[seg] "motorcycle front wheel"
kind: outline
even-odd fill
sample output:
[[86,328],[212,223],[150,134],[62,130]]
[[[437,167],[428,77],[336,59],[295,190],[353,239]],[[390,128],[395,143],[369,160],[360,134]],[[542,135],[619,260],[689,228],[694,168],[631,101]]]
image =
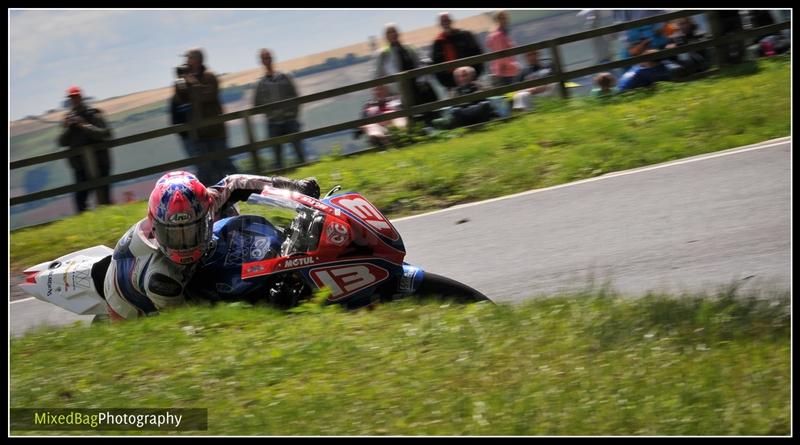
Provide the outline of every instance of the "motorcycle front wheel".
[[422,283],[418,289],[414,294],[419,297],[437,297],[445,299],[453,299],[461,303],[484,301],[492,302],[489,298],[480,292],[464,284],[452,279],[439,275],[433,273],[425,272]]

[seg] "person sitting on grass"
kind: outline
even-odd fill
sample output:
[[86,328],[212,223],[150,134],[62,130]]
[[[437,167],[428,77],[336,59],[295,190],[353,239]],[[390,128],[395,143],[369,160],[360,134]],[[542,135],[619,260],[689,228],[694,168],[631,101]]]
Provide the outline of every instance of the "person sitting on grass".
[[[385,85],[379,85],[373,88],[373,99],[366,103],[362,110],[361,117],[364,118],[388,113],[398,111],[402,109],[401,102],[399,98],[395,96],[390,96],[389,88]],[[367,134],[370,145],[383,149],[387,147],[389,143],[389,136],[390,132],[389,127],[404,128],[407,126],[407,118],[396,118],[389,121],[369,124],[359,127],[354,133],[354,138],[358,138],[363,134]]]
[[617,82],[615,77],[611,73],[607,72],[603,72],[594,77],[594,81],[595,87],[590,91],[590,95],[594,97],[607,97],[614,94],[614,87]]
[[[497,116],[490,101],[486,99],[481,99],[470,103],[462,104],[452,108],[452,116],[451,127],[457,127],[486,122]],[[457,85],[454,91],[455,96],[462,96],[474,93],[481,89],[480,85],[475,81],[476,71],[472,66],[464,66],[456,69],[453,74]]]
[[[672,80],[672,75],[669,69],[662,62],[656,61],[647,61],[636,65],[627,70],[620,79],[616,90],[620,92],[631,90],[637,88],[650,86],[659,81]],[[656,50],[647,50],[644,54],[649,54],[657,52]]]
[[[687,45],[701,41],[705,38],[705,34],[700,30],[697,24],[693,21],[691,17],[684,17],[675,22],[677,30],[670,38],[666,48],[669,49]],[[710,68],[710,53],[708,49],[703,49],[677,55],[674,59],[681,67],[679,74],[684,75],[688,75],[704,71]]]
[[[527,111],[533,109],[533,96],[542,97],[546,97],[552,94],[555,84],[548,84],[529,88],[513,93],[513,109]],[[552,71],[550,66],[539,61],[539,52],[535,50],[525,54],[525,58],[528,66],[521,71],[517,77],[516,81],[520,82],[537,79],[551,75]]]

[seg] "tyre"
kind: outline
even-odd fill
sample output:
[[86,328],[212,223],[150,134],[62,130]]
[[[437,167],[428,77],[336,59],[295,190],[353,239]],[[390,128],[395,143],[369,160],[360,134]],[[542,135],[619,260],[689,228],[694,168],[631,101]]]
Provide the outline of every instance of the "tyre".
[[459,302],[464,303],[482,301],[491,301],[488,297],[476,290],[464,284],[449,278],[436,274],[425,272],[423,280],[419,288],[414,294],[422,297],[437,297],[447,299],[454,299]]

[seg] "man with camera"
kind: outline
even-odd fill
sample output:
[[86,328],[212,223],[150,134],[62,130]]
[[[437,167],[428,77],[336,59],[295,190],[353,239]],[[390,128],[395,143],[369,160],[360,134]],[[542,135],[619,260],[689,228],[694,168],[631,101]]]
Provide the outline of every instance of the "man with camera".
[[[66,91],[72,107],[62,124],[63,130],[58,140],[59,146],[67,146],[72,149],[88,145],[111,138],[111,133],[104,119],[100,110],[85,105],[80,88],[74,85]],[[110,175],[110,157],[107,149],[99,149],[92,152],[96,161],[98,177],[105,177]],[[81,155],[69,157],[68,161],[75,174],[75,179],[77,183],[89,181],[88,167],[84,163]],[[110,191],[110,185],[106,184],[95,189],[98,205],[106,205],[111,204]],[[75,200],[78,212],[84,212],[87,208],[88,190],[76,191]]]
[[[223,111],[219,95],[219,87],[216,75],[205,67],[202,49],[195,48],[185,52],[186,64],[175,68],[178,79],[175,83],[175,93],[171,103],[173,123],[193,122],[220,115]],[[188,155],[192,157],[227,149],[226,142],[227,135],[224,122],[198,128],[193,132],[181,135]],[[236,173],[236,169],[228,157],[203,161],[197,164],[199,181],[207,185],[213,184],[227,175]]]

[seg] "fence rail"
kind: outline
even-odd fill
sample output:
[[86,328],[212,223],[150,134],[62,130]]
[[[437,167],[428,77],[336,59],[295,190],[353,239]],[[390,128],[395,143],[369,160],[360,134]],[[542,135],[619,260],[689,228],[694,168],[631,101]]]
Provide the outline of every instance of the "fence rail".
[[[8,167],[12,170],[76,156],[82,156],[91,180],[9,198],[11,206],[145,176],[195,164],[202,161],[220,159],[250,152],[254,163],[255,173],[262,173],[257,152],[267,147],[403,117],[407,118],[437,109],[546,84],[558,83],[561,96],[565,98],[569,95],[564,83],[574,78],[711,47],[718,49],[725,45],[757,36],[774,33],[791,27],[791,22],[787,21],[722,36],[719,35],[719,20],[715,11],[683,10],[568,35],[502,50],[420,68],[366,81],[200,120],[144,132],[82,147],[10,162]],[[713,36],[702,41],[675,48],[569,71],[563,70],[558,46],[634,28],[698,14],[708,14]],[[256,141],[252,127],[251,116],[278,109],[326,99],[381,85],[399,81],[404,109],[387,114],[352,120],[315,129]],[[98,177],[93,151],[129,145],[134,143],[187,131],[193,133],[197,128],[243,118],[248,143],[221,151],[183,159],[105,177]],[[413,104],[409,83],[416,77],[520,54],[539,49],[552,50],[553,74],[546,77],[483,90],[479,92],[420,105]]]

